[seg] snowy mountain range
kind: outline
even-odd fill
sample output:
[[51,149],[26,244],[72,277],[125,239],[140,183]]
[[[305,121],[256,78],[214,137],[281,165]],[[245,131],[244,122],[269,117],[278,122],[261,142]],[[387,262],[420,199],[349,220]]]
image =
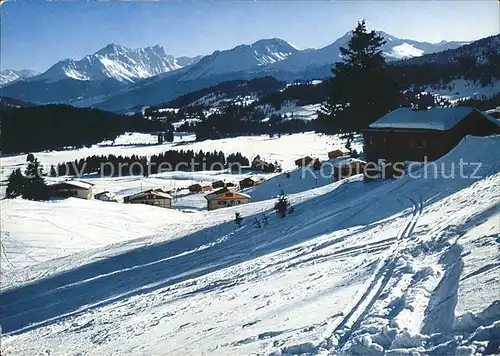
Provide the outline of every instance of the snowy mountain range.
[[[280,80],[290,80],[329,77],[331,64],[341,60],[339,48],[346,46],[353,33],[349,32],[328,46],[318,49],[299,50],[287,41],[278,38],[264,39],[248,45],[240,45],[228,50],[217,51],[204,57],[175,57],[166,54],[163,48],[159,46],[135,49],[130,49],[113,43],[79,60],[62,60],[40,75],[36,76],[4,86],[2,95],[37,103],[62,102],[80,106],[93,106],[118,111],[139,105],[152,105],[168,101],[190,92],[229,80],[248,79],[271,75]],[[391,61],[420,56],[462,46],[467,42],[442,42],[435,44],[398,38],[383,32],[378,32],[387,41],[382,50],[387,59]]]
[[38,72],[31,70],[26,69],[18,70],[7,69],[5,70],[0,72],[0,85],[4,85],[15,81],[19,79],[27,78],[35,76],[39,74]]
[[91,55],[88,55],[80,60],[67,59],[57,63],[35,79],[40,80],[45,80],[51,82],[65,79],[88,80],[98,80],[113,79],[122,82],[127,82],[131,83],[141,79],[146,78],[181,68],[185,65],[193,64],[189,57],[184,57],[180,60],[184,65],[180,64],[174,56],[166,54],[162,46],[158,46],[134,49],[130,49],[126,47],[114,44],[110,44]]

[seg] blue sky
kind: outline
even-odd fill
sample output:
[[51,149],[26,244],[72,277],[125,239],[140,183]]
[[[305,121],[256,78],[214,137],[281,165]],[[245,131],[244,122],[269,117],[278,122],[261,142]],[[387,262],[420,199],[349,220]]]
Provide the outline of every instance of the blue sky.
[[134,48],[159,44],[164,47],[166,52],[176,56],[208,54],[217,49],[228,49],[243,43],[252,43],[263,38],[279,37],[287,40],[299,48],[324,47],[356,26],[357,21],[365,17],[370,28],[385,31],[399,37],[434,42],[445,40],[473,40],[499,33],[500,4],[497,0],[445,1],[322,1],[251,1],[221,0],[217,1],[119,2],[56,2],[8,1],[1,6],[1,68],[45,70],[58,61],[65,58],[79,58],[96,51],[110,43],[115,43]]

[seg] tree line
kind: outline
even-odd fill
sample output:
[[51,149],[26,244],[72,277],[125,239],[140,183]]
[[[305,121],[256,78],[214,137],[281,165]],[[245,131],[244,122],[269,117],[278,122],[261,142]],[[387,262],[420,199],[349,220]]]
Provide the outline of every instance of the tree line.
[[59,150],[68,147],[78,148],[87,147],[105,140],[112,139],[126,131],[147,132],[164,130],[163,124],[145,119],[139,114],[131,116],[127,115],[120,115],[96,109],[86,108],[78,108],[67,105],[46,105],[2,110],[0,117],[2,136],[0,143],[0,149],[4,152],[23,152],[49,150]]
[[192,170],[196,171],[207,170],[221,170],[235,165],[244,166],[249,166],[249,160],[239,152],[226,155],[222,151],[206,152],[202,151],[196,152],[192,150],[180,151],[169,150],[163,153],[152,155],[149,159],[145,156],[134,155],[130,156],[114,155],[95,155],[77,160],[65,162],[50,166],[50,174],[52,177],[61,176],[80,176],[90,174],[98,174],[104,176],[142,175],[146,176],[166,171],[185,171]]

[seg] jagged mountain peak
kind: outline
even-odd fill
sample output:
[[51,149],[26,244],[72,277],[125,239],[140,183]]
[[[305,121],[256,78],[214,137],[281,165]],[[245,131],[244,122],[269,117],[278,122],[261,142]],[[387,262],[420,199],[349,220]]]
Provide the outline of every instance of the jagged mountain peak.
[[210,55],[205,57],[195,65],[191,67],[187,73],[183,76],[182,80],[194,80],[229,72],[236,72],[251,71],[283,61],[288,58],[299,52],[295,47],[285,40],[278,38],[271,38],[267,39],[262,39],[251,44],[243,44],[228,50],[219,51],[215,51]]
[[129,51],[130,49],[124,46],[119,45],[114,43],[110,43],[96,52],[95,53],[95,54],[104,55],[120,53]]
[[10,69],[6,69],[0,72],[0,85],[4,85],[18,80],[32,77],[38,75],[39,73],[33,70],[25,69],[18,70]]
[[167,55],[162,46],[154,45],[156,46],[133,49],[120,45],[114,43],[110,43],[93,54],[86,56],[79,60],[69,59],[64,60],[57,63],[44,73],[36,78],[52,82],[68,78],[80,80],[98,80],[113,79],[122,82],[134,82],[140,79],[146,78],[181,68],[181,66],[172,55]]

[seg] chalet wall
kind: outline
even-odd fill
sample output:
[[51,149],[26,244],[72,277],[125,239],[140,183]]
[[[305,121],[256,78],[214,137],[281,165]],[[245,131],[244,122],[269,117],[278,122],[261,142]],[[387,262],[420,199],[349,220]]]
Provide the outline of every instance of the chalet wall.
[[129,201],[130,204],[143,204],[160,207],[165,208],[171,208],[172,206],[172,202],[170,199],[162,198],[143,198],[139,199],[134,199]]
[[452,133],[443,131],[401,131],[393,130],[389,131],[375,130],[371,130],[364,133],[365,147],[365,152],[367,161],[377,161],[382,158],[392,162],[399,161],[423,161],[425,156],[430,161],[437,159],[448,152],[460,141],[461,137],[458,137]]
[[215,199],[208,201],[208,210],[213,210],[227,207],[234,206],[247,203],[250,202],[248,198],[241,199],[243,198],[235,198],[233,199]]
[[52,194],[55,196],[65,198],[69,197],[73,197],[83,199],[88,199],[86,200],[92,199],[92,190],[91,188],[87,189],[82,189],[84,188],[79,189],[77,188],[63,187],[65,188],[59,187],[61,188],[54,188]]
[[367,129],[364,133],[364,150],[367,161],[377,162],[380,159],[385,159],[392,162],[405,161],[424,161],[425,156],[428,161],[435,160],[445,155],[457,145],[466,135],[483,136],[500,133],[499,126],[489,121],[478,112],[474,111],[448,131],[409,129]]

